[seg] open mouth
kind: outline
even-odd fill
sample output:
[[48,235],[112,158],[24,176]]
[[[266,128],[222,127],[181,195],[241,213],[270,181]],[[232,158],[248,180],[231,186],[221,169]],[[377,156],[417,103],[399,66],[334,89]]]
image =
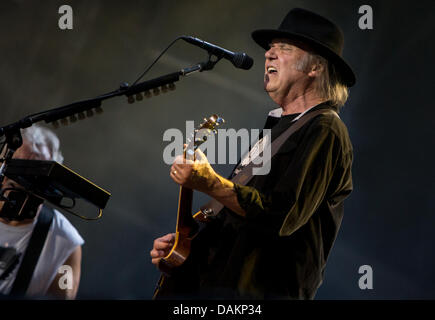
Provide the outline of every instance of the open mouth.
[[267,73],[270,74],[277,73],[277,69],[275,67],[271,66],[267,67]]

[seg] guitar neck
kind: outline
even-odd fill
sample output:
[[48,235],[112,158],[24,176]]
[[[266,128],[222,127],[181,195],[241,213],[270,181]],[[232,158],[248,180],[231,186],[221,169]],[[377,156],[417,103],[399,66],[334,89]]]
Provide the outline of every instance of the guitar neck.
[[184,235],[188,236],[192,231],[192,229],[196,229],[196,223],[193,218],[192,213],[193,191],[194,190],[181,186],[179,193],[178,213],[177,222],[177,229],[176,231]]

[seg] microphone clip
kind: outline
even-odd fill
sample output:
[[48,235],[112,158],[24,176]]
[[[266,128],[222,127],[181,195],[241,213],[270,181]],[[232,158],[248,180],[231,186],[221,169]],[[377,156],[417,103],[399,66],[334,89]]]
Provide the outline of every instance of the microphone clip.
[[184,68],[179,72],[181,76],[186,76],[192,73],[205,71],[212,70],[218,61],[219,62],[222,58],[223,57],[219,57],[211,53],[209,53],[208,61],[199,63],[190,67]]
[[212,70],[217,63],[224,57],[222,56],[218,56],[214,54],[209,52],[209,54],[208,61],[206,62],[201,63],[202,67],[200,71],[205,71]]

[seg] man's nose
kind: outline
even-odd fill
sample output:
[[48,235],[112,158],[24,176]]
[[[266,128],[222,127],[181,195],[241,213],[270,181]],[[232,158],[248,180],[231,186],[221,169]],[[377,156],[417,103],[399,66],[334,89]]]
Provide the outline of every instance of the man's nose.
[[276,51],[274,47],[270,47],[265,53],[265,58],[268,59],[272,59],[276,58]]

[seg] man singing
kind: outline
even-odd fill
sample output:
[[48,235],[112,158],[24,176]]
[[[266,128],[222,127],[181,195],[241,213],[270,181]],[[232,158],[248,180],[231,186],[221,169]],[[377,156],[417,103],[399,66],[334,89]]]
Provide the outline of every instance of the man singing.
[[[156,293],[155,298],[298,299],[313,299],[322,281],[327,259],[340,227],[343,214],[343,201],[352,191],[351,167],[353,158],[352,147],[346,127],[337,114],[347,100],[348,90],[355,82],[354,73],[342,57],[343,33],[334,23],[319,15],[303,9],[292,9],[277,29],[253,31],[252,36],[254,41],[266,50],[265,59],[264,87],[269,96],[280,107],[269,114],[265,128],[271,128],[272,141],[310,115],[317,114],[288,137],[271,159],[271,168],[269,174],[255,176],[245,185],[223,178],[214,171],[202,153],[198,152],[199,161],[183,163],[176,162],[171,166],[170,176],[179,185],[205,193],[223,204],[224,208],[193,240],[190,254],[186,262],[161,283]],[[157,266],[161,258],[166,257],[174,244],[175,234],[169,234],[155,240],[151,254],[152,262]],[[235,175],[244,168],[240,166],[234,171]]]

